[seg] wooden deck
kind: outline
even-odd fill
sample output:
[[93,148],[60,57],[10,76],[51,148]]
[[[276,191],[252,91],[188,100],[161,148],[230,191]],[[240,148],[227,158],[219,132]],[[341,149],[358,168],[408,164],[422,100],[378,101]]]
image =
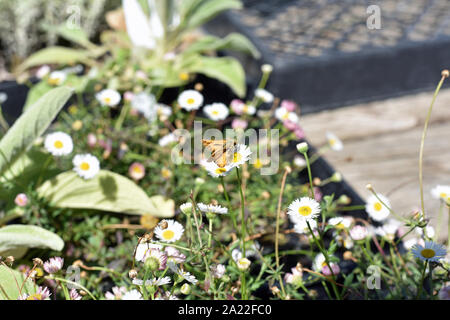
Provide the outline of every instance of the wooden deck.
[[[409,96],[364,104],[302,116],[302,125],[310,142],[318,147],[326,143],[325,132],[330,130],[344,141],[344,150],[340,152],[328,151],[324,156],[363,198],[370,196],[365,187],[367,183],[371,183],[377,192],[382,193],[388,196],[395,211],[405,216],[420,207],[418,176],[418,165],[420,141],[424,123],[433,92],[427,92]],[[441,90],[434,107],[425,145],[424,170],[425,205],[427,216],[431,219],[431,223],[436,229],[439,201],[431,197],[430,190],[438,184],[450,185],[450,89]],[[446,240],[448,212],[444,212],[439,239]]]

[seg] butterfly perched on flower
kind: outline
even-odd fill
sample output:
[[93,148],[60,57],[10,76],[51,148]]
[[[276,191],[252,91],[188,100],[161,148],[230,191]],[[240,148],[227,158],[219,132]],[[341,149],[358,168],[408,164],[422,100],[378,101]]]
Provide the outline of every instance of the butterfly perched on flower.
[[232,161],[236,145],[236,141],[232,140],[211,140],[203,139],[202,144],[211,151],[211,155],[207,161],[210,162],[215,162],[219,167],[223,168]]

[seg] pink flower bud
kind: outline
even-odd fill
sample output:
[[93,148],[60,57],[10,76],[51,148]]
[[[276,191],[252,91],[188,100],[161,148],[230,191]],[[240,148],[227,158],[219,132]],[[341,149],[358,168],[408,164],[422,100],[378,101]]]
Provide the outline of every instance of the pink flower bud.
[[144,178],[145,176],[145,168],[141,163],[135,162],[134,163],[130,165],[128,173],[131,178],[137,181],[138,181]]
[[245,130],[247,128],[248,124],[248,122],[242,119],[237,119],[237,118],[232,121],[232,128],[236,130],[237,129],[241,129]]
[[280,106],[284,108],[290,112],[294,111],[296,107],[296,103],[290,100],[283,100],[280,105]]
[[18,194],[15,199],[15,204],[20,207],[25,207],[28,203],[28,198],[26,194],[20,193],[22,194]]
[[96,147],[95,146],[97,143],[97,138],[95,134],[91,133],[89,133],[87,137],[87,143],[90,148]]
[[230,106],[233,112],[239,115],[242,115],[244,110],[245,103],[242,101],[238,99],[234,99],[233,101],[232,99]]
[[[330,264],[334,275],[338,275],[340,272],[340,268],[338,264],[332,263]],[[330,267],[329,269],[328,265],[324,265],[321,271],[325,276],[330,276],[333,274],[330,271]]]

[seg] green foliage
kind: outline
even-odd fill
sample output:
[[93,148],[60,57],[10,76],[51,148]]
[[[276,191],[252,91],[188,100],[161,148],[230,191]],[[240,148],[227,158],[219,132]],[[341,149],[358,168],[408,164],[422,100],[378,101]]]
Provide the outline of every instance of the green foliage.
[[56,234],[39,227],[30,225],[8,225],[0,229],[0,254],[6,256],[17,250],[21,251],[24,248],[47,248],[56,251],[61,251],[64,246],[63,240]]
[[60,87],[52,90],[44,95],[37,101],[17,120],[13,126],[7,133],[0,142],[0,176],[31,146],[36,139],[42,135],[69,99],[72,94],[72,90],[66,87]]
[[125,213],[135,215],[139,215],[150,214],[157,217],[172,217],[174,214],[174,202],[171,200],[166,200],[162,196],[148,197],[144,191],[132,181],[118,174],[109,171],[101,170],[94,178],[87,180],[81,178],[74,172],[65,172],[46,182],[41,186],[37,190],[39,196],[46,199],[55,207],[62,208],[91,209],[112,212]]
[[228,85],[239,97],[244,97],[246,92],[245,73],[240,63],[235,59],[231,57],[220,57],[222,58],[200,56],[197,61],[187,68],[190,72],[203,74],[207,76],[221,81]]
[[[21,294],[33,294],[37,291],[32,280],[28,278],[25,283],[26,276],[22,273],[14,270],[4,265],[0,265],[0,300],[17,300]],[[20,291],[21,286],[22,290]]]

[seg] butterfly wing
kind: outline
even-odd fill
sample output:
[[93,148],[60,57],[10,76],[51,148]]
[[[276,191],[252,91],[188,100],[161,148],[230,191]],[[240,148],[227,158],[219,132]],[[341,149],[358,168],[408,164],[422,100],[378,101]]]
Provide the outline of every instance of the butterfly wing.
[[231,140],[203,140],[202,143],[206,147],[211,151],[211,155],[207,161],[210,162],[214,162],[220,167],[225,167],[227,163],[229,163],[231,156],[232,158],[235,142]]

